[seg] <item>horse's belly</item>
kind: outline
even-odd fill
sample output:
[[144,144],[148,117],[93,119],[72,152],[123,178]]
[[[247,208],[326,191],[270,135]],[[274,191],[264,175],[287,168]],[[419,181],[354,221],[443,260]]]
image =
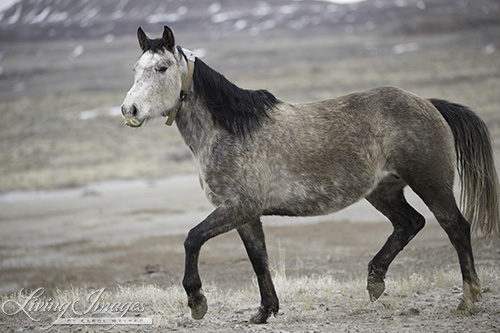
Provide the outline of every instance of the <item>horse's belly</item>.
[[325,185],[320,185],[312,187],[307,187],[296,184],[293,186],[286,186],[272,189],[268,194],[264,211],[264,215],[308,216],[323,215],[335,212],[345,208],[365,197],[375,187],[370,184],[350,184],[350,186],[343,186],[334,182],[331,182]]
[[354,202],[346,204],[333,204],[325,205],[316,203],[308,202],[302,201],[304,202],[298,202],[288,203],[281,205],[271,206],[265,209],[263,215],[269,215],[292,216],[313,216],[324,215],[336,212],[343,209],[347,207]]

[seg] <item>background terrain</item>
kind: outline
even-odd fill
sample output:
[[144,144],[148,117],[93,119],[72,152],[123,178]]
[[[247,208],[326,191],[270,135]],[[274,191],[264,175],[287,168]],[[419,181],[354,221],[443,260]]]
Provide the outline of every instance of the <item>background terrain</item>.
[[[2,1],[0,10],[0,291],[6,300],[22,288],[30,290],[43,286],[49,295],[61,290],[63,299],[72,291],[83,298],[88,289],[106,287],[113,299],[121,300],[119,285],[126,287],[130,299],[144,298],[152,305],[144,315],[154,316],[154,324],[175,330],[320,331],[420,331],[473,329],[479,331],[500,330],[498,302],[500,298],[500,243],[498,239],[474,240],[475,257],[483,280],[484,296],[474,317],[453,314],[461,292],[458,260],[445,234],[417,198],[410,199],[428,218],[427,226],[393,263],[387,277],[393,283],[379,303],[368,305],[364,284],[367,264],[391,232],[390,224],[365,201],[346,211],[324,217],[308,219],[269,218],[264,221],[270,256],[282,302],[282,315],[263,326],[248,326],[245,322],[258,302],[250,264],[235,232],[210,240],[202,249],[200,269],[209,297],[210,311],[202,322],[191,321],[180,286],[183,269],[183,240],[187,231],[211,211],[197,184],[195,163],[175,127],[165,127],[161,119],[137,130],[124,127],[119,107],[133,80],[132,66],[140,54],[135,32],[140,25],[152,37],[161,36],[164,24],[173,28],[178,45],[194,50],[205,62],[242,88],[267,88],[283,101],[302,102],[329,98],[382,85],[394,85],[425,97],[437,97],[470,106],[485,120],[496,143],[500,138],[500,4],[494,0],[371,0],[343,5],[332,1],[147,1],[131,0],[89,1]],[[1,316],[0,330],[39,330],[41,326],[20,315]],[[331,289],[317,289],[320,284]],[[63,328],[76,331],[82,327]]]

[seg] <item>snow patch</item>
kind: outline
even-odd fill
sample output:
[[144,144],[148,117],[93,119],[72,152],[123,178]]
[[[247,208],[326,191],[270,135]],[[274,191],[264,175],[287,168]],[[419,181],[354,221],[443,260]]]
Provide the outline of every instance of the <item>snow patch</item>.
[[367,1],[365,0],[323,0],[323,1],[332,3],[337,4],[352,4]]
[[221,4],[217,2],[216,2],[212,4],[208,7],[208,13],[210,14],[214,14],[220,11],[221,7]]
[[71,120],[71,119],[88,120],[103,116],[121,116],[121,107],[119,106],[115,106],[113,107],[105,108],[101,108],[89,110],[82,111],[80,112],[75,116],[74,114],[70,113],[66,114],[66,119]]
[[81,56],[84,52],[84,46],[80,44],[81,45],[76,46],[72,53],[70,55],[70,59],[75,59]]
[[154,24],[166,22],[175,22],[179,21],[187,14],[188,10],[186,6],[180,6],[175,13],[162,13],[154,14],[147,16],[146,21],[150,24]]
[[5,23],[8,25],[16,24],[19,20],[21,16],[22,10],[22,4],[20,4],[16,7],[16,11],[15,12]]
[[23,0],[3,0],[1,1],[0,2],[0,13],[2,13],[7,10],[11,8],[15,5],[21,2]]
[[403,43],[395,45],[392,48],[392,52],[397,55],[406,53],[410,52],[414,52],[419,50],[419,46],[418,43],[412,42],[408,43]]
[[234,23],[235,30],[239,31],[245,29],[247,26],[247,22],[245,20],[241,19]]
[[69,16],[68,12],[55,12],[51,14],[50,15],[48,18],[48,22],[53,23],[58,22],[65,21]]
[[487,45],[483,48],[483,52],[488,55],[490,55],[496,52],[496,46],[492,43]]

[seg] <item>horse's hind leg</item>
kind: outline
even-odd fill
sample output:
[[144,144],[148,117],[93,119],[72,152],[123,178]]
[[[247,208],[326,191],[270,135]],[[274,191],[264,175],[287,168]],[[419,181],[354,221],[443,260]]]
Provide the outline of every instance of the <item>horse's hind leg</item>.
[[368,265],[368,275],[367,288],[372,301],[378,299],[385,290],[385,284],[384,279],[389,266],[396,256],[423,227],[425,223],[424,217],[411,207],[405,199],[403,189],[406,184],[395,176],[390,176],[379,184],[375,190],[366,197],[369,202],[389,219],[393,225],[393,231],[380,251],[374,257]]
[[251,319],[251,323],[265,323],[270,315],[278,313],[279,307],[279,303],[270,274],[268,266],[268,260],[263,229],[260,219],[255,220],[237,228],[237,230],[243,242],[257,277],[261,296],[261,305],[256,313]]
[[457,310],[471,313],[473,310],[473,305],[481,296],[481,291],[480,282],[475,269],[474,261],[471,243],[470,225],[460,212],[453,194],[452,186],[444,184],[438,187],[439,181],[426,182],[425,180],[421,180],[415,183],[409,182],[410,187],[419,195],[433,213],[438,222],[447,234],[458,255],[463,281],[463,298]]

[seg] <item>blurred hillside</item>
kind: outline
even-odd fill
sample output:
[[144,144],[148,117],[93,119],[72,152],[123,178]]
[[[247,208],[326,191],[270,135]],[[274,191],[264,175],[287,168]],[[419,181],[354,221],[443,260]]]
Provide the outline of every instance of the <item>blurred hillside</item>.
[[180,31],[198,33],[201,39],[208,36],[212,38],[237,31],[247,32],[254,36],[261,34],[293,34],[299,32],[306,33],[326,29],[330,32],[363,32],[383,29],[390,33],[407,34],[431,33],[461,30],[482,26],[500,24],[500,3],[496,0],[373,0],[347,4],[339,4],[334,1],[304,1],[276,0],[263,1],[203,0],[109,0],[105,1],[95,0],[4,0],[3,11],[0,15],[0,40],[4,41],[17,39],[28,40],[44,40],[86,38],[111,38],[135,33],[138,26],[142,26],[147,30],[154,29],[160,24],[173,25]]

